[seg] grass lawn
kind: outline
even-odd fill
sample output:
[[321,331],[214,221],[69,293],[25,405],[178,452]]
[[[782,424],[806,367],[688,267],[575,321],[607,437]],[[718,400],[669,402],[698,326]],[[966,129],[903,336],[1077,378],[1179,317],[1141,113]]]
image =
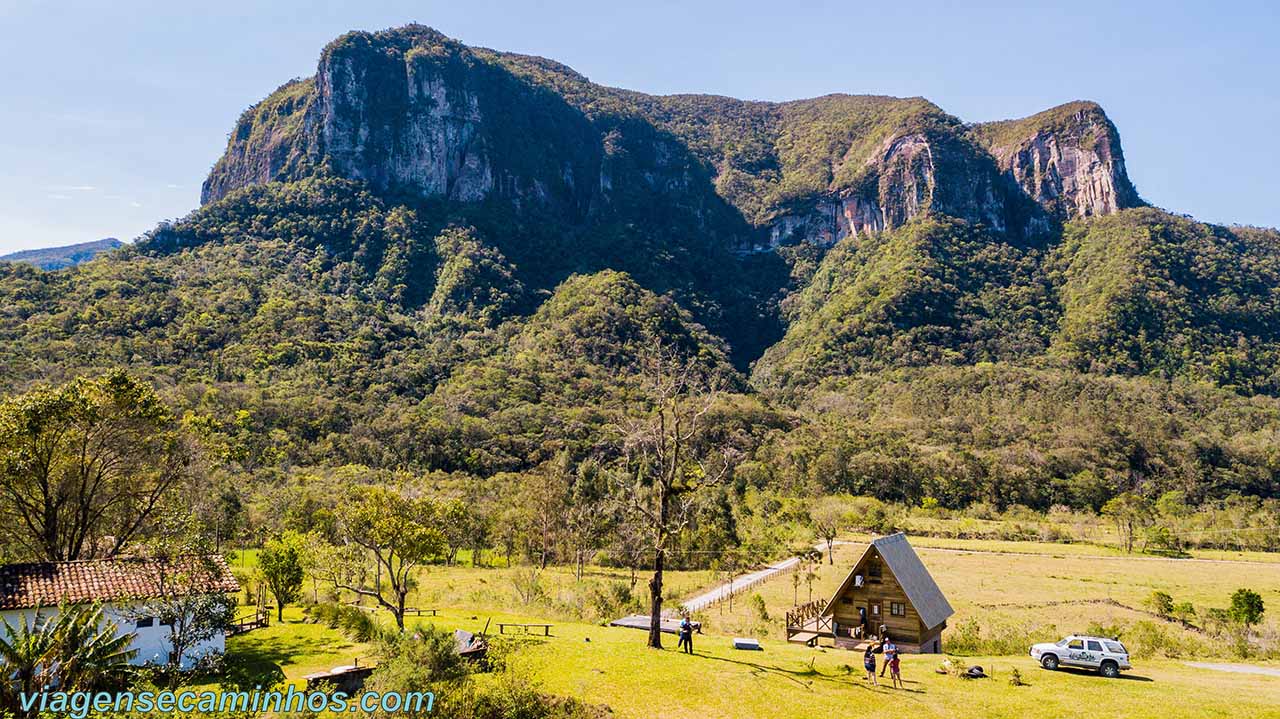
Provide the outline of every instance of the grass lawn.
[[[675,637],[667,637],[668,650],[647,650],[643,631],[603,627],[576,617],[594,615],[582,609],[592,586],[630,579],[626,571],[592,567],[581,585],[568,567],[550,567],[540,575],[541,598],[524,605],[515,589],[520,569],[434,566],[421,573],[412,605],[440,609],[440,617],[421,619],[445,629],[481,630],[488,621],[549,621],[555,624],[550,638],[534,637],[515,657],[514,666],[544,691],[610,707],[618,717],[776,717],[780,719],[909,715],[931,717],[1056,717],[1074,713],[1158,719],[1189,717],[1280,717],[1280,679],[1194,669],[1175,659],[1136,660],[1137,668],[1116,681],[1077,671],[1046,672],[1025,655],[959,658],[968,665],[981,664],[994,677],[973,682],[933,673],[942,657],[914,654],[903,659],[907,690],[869,687],[861,678],[860,655],[830,648],[812,649],[783,642],[782,615],[794,602],[790,574],[751,589],[765,600],[766,622],[743,596],[733,606],[717,605],[703,612],[707,634],[697,638],[698,656],[689,657],[674,651]],[[1202,608],[1226,606],[1231,591],[1246,586],[1262,593],[1273,627],[1280,612],[1280,562],[1151,561],[1077,545],[913,538],[912,542],[957,611],[948,634],[970,619],[1014,629],[1018,637],[1083,631],[1090,623],[1113,624],[1150,616],[1106,603],[1048,604],[1068,600],[1111,600],[1136,607],[1156,588]],[[370,658],[370,647],[345,640],[338,631],[302,621],[301,609],[289,607],[284,622],[228,640],[228,661],[251,671],[277,671],[295,682],[307,673]],[[859,543],[836,546],[835,563],[816,566],[812,595],[827,598],[864,547]],[[686,598],[716,582],[709,572],[675,572],[668,575],[669,597]],[[763,639],[764,653],[732,651],[731,636],[754,635]],[[1029,686],[1011,687],[1008,677],[1016,667]],[[809,588],[803,581],[797,589],[801,603],[809,598]],[[635,591],[644,597],[646,576],[641,575]],[[1186,659],[1233,660],[1199,656]]]
[[[993,677],[972,681],[934,674],[941,656],[909,655],[902,662],[908,689],[872,688],[861,678],[860,655],[836,649],[814,649],[767,640],[763,652],[734,651],[727,636],[698,636],[695,657],[674,651],[674,637],[668,638],[669,648],[660,652],[645,648],[643,631],[568,623],[557,624],[550,640],[536,640],[517,656],[516,667],[532,676],[542,690],[609,706],[618,717],[722,718],[755,717],[803,718],[911,716],[1016,718],[1069,716],[1097,711],[1100,715],[1158,719],[1185,717],[1280,717],[1280,681],[1267,677],[1216,673],[1192,669],[1174,661],[1140,662],[1138,668],[1117,680],[1106,680],[1089,672],[1041,670],[1029,657],[964,658],[967,665],[982,665]],[[436,623],[478,630],[474,623],[444,618]],[[1029,686],[1013,687],[1007,682],[1015,667]]]
[[362,661],[370,661],[369,645],[352,642],[339,632],[324,625],[305,622],[301,607],[287,606],[284,613],[285,621],[279,624],[272,614],[272,625],[229,638],[226,643],[226,657],[228,665],[249,676],[281,676],[291,681],[298,680],[307,674],[353,663],[358,658]]
[[[665,651],[646,649],[642,631],[556,621],[550,638],[533,637],[515,658],[514,667],[544,691],[610,707],[617,717],[715,718],[772,717],[791,719],[842,717],[881,717],[907,711],[914,716],[1014,718],[1063,716],[1096,708],[1106,716],[1160,719],[1184,717],[1280,717],[1280,681],[1270,677],[1196,670],[1174,661],[1143,661],[1119,680],[1107,680],[1086,671],[1044,672],[1028,657],[965,657],[966,664],[983,666],[993,677],[972,681],[934,674],[941,656],[908,654],[902,661],[907,690],[871,687],[861,678],[860,655],[835,649],[812,649],[766,639],[763,653],[731,650],[729,636],[705,635],[696,638],[697,656],[686,656],[674,650],[674,637],[667,637]],[[236,637],[228,642],[229,660],[280,668],[289,679],[367,656],[368,647],[346,641],[334,629],[298,621],[302,614],[293,608],[284,623]],[[477,613],[446,609],[441,617],[422,620],[446,629],[482,630],[485,621],[537,621],[536,614]],[[1028,686],[1014,687],[1007,683],[1012,669],[1017,668]]]

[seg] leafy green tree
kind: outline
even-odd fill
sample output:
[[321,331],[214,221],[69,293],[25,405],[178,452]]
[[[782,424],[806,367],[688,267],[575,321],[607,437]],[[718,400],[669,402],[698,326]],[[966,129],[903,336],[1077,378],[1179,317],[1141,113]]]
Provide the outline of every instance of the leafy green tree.
[[827,556],[830,564],[834,564],[834,542],[838,535],[848,527],[850,510],[845,500],[839,497],[832,496],[816,500],[809,511],[809,519],[816,533],[827,545]]
[[298,601],[304,577],[304,571],[302,555],[302,538],[292,533],[287,533],[279,538],[268,541],[259,553],[259,570],[275,600],[277,607],[277,621],[283,622],[283,609],[285,604]]
[[143,565],[152,573],[151,582],[155,590],[152,595],[123,611],[123,615],[133,620],[153,616],[161,625],[168,628],[168,669],[175,683],[185,660],[191,659],[190,652],[201,643],[225,632],[234,621],[235,599],[223,594],[210,592],[205,589],[221,572],[218,558],[213,554],[207,537],[200,533],[200,521],[178,508],[167,508],[160,515],[151,536],[132,550],[133,555],[149,560]]
[[573,475],[566,502],[565,537],[574,560],[576,578],[580,583],[587,562],[603,545],[614,518],[605,503],[611,502],[607,473],[595,462],[580,464]]
[[0,535],[33,558],[61,561],[116,555],[143,530],[171,488],[192,471],[192,451],[166,406],[147,383],[121,370],[94,379],[78,378],[58,387],[41,387],[0,402]]
[[1257,592],[1246,588],[1239,588],[1231,595],[1231,603],[1228,611],[1231,619],[1247,627],[1257,624],[1262,620],[1265,608],[1263,600]]
[[[414,572],[429,561],[440,558],[446,550],[447,544],[440,526],[440,507],[430,499],[407,497],[396,491],[383,487],[369,487],[358,490],[338,511],[340,538],[346,545],[333,548],[327,557],[317,563],[334,586],[374,600],[393,614],[398,628],[403,632],[407,597],[414,587]],[[368,569],[371,564],[376,578],[370,583]]]
[[[55,687],[65,691],[92,691],[116,684],[137,651],[131,648],[133,634],[119,633],[117,625],[105,615],[101,605],[59,606],[55,612],[45,613],[38,607],[29,614],[21,614],[16,627],[7,620],[0,620],[3,631],[0,641],[0,665],[5,669],[0,678],[0,704],[22,712],[21,698]],[[35,716],[38,712],[30,711],[27,716]]]
[[1144,497],[1132,492],[1125,492],[1107,501],[1102,508],[1102,514],[1110,518],[1115,524],[1126,552],[1131,553],[1137,532],[1150,517],[1150,504]]

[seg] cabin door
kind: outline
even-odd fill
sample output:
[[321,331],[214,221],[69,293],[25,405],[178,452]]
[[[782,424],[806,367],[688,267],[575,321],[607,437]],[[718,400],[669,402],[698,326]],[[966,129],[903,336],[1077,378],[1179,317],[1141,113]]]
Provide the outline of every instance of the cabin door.
[[882,612],[882,603],[878,600],[868,602],[868,615],[867,626],[864,631],[866,637],[879,637],[881,627],[884,623],[884,618]]

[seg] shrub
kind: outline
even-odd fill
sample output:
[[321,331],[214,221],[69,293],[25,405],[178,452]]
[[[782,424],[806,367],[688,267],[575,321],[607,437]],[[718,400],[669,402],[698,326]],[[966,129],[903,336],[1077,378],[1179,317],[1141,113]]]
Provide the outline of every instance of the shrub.
[[1176,604],[1172,607],[1170,612],[1172,616],[1176,618],[1184,625],[1188,624],[1196,615],[1196,611],[1194,605],[1190,602],[1185,601]]
[[342,634],[353,641],[368,642],[382,637],[392,631],[379,624],[372,614],[354,606],[331,603],[320,603],[307,608],[308,616],[315,622],[325,624],[330,628],[339,630]]
[[527,606],[545,598],[545,590],[541,582],[541,572],[535,567],[522,567],[512,573],[511,582],[517,598],[521,603]]
[[769,622],[770,618],[765,601],[759,593],[755,593],[750,597],[749,602],[750,606],[761,622]]
[[1260,595],[1255,591],[1245,588],[1239,588],[1232,594],[1230,607],[1228,611],[1231,619],[1247,627],[1259,623],[1264,615],[1264,604]]
[[1154,613],[1162,617],[1171,617],[1174,607],[1172,596],[1162,591],[1156,590],[1144,601],[1144,605],[1148,607]]
[[960,655],[1020,655],[1026,652],[1028,645],[1043,641],[1052,641],[1058,639],[1056,627],[1052,625],[1036,625],[1025,623],[993,624],[984,632],[982,627],[976,619],[970,618],[958,624],[947,641],[948,651]]
[[598,584],[591,587],[588,598],[589,603],[598,620],[605,623],[624,614],[634,607],[637,603],[630,586],[626,582],[618,581],[611,581],[604,584]]

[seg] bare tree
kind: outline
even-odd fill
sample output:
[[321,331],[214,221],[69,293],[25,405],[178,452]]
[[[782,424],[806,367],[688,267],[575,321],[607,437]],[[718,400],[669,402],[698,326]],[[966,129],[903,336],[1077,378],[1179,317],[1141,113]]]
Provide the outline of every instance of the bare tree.
[[648,412],[625,423],[623,429],[623,452],[626,471],[620,495],[648,529],[650,549],[653,553],[653,574],[649,584],[651,600],[648,646],[660,649],[664,574],[666,559],[674,540],[689,524],[704,490],[720,482],[727,475],[730,465],[728,456],[717,456],[702,436],[704,419],[718,398],[721,381],[717,375],[709,375],[696,360],[684,357],[673,348],[659,346],[641,358],[639,378],[649,404]]

